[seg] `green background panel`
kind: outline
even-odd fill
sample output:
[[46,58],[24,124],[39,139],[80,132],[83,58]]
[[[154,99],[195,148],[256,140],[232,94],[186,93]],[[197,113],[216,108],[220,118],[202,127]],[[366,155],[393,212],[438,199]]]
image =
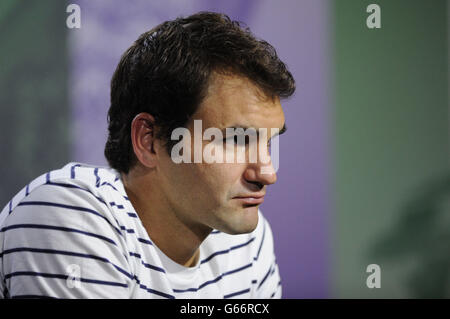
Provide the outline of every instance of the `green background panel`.
[[68,76],[66,44],[66,1],[2,1],[0,5],[0,104],[1,112],[0,123],[2,175],[0,183],[0,205],[5,205],[22,187],[42,173],[61,166],[68,162],[69,146],[69,107],[67,99],[67,80]]
[[[335,170],[336,239],[333,251],[336,264],[334,268],[334,296],[344,298],[449,297],[449,280],[450,258],[450,222],[438,236],[436,226],[444,216],[444,209],[440,205],[445,194],[449,193],[448,81],[447,24],[447,1],[402,1],[396,0],[372,1],[339,0],[334,2],[335,18],[335,115]],[[366,285],[366,266],[377,263],[381,268],[381,289],[369,289]],[[376,2],[381,8],[381,29],[370,29],[366,26],[367,6]]]

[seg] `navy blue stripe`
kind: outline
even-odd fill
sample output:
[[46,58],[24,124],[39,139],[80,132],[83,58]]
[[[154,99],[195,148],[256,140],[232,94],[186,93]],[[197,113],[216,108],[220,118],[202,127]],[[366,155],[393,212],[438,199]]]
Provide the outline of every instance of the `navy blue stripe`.
[[3,292],[3,296],[5,299],[9,298],[9,294],[6,282],[4,278],[3,279],[3,284],[4,288]]
[[71,252],[45,249],[31,248],[14,248],[16,249],[11,249],[4,252],[4,254],[14,253],[20,251],[26,251],[42,253],[60,254],[94,259],[102,261],[109,263],[122,273],[132,280],[134,280],[138,283],[140,287],[148,292],[164,297],[169,298],[174,298],[174,296],[149,288],[144,285],[140,283],[140,281],[136,275],[132,275],[121,268],[115,265],[105,258],[97,256],[85,254]]
[[161,273],[166,273],[166,271],[162,268],[149,264],[145,262],[141,259],[141,263],[147,268],[152,269],[156,271],[163,272]]
[[[27,271],[23,271],[19,272],[15,272],[8,274],[5,275],[5,279],[9,279],[13,277],[22,276],[26,276],[41,277],[48,278],[61,279],[68,280],[66,279],[70,277],[69,276],[64,274],[58,274],[42,273]],[[117,282],[106,281],[91,279],[81,278],[77,278],[79,281],[88,283],[104,285],[121,287],[125,288],[129,288],[127,284],[125,284]]]
[[150,293],[164,297],[170,299],[174,299],[176,298],[172,295],[161,292],[153,289],[149,288],[142,284],[140,284],[140,287]]
[[243,290],[229,294],[224,296],[224,299],[226,299],[240,295],[250,292],[250,288]]
[[276,292],[273,292],[270,298],[273,298],[278,291],[279,289],[280,284],[281,286],[281,281],[279,281],[277,285],[277,287],[275,291]]
[[113,185],[108,182],[104,182],[99,186],[109,186],[121,195],[125,200],[130,201],[128,197],[124,195],[122,195],[122,193]]
[[29,183],[26,187],[26,191],[25,196],[28,196],[29,194]]
[[217,255],[226,254],[233,250],[243,247],[251,243],[255,238],[253,236],[249,241],[245,242],[245,243],[230,247],[229,249],[224,250],[215,252],[206,258],[201,261],[201,264],[205,263],[209,261]]
[[129,255],[134,257],[141,258],[141,255],[137,253],[131,252],[129,252]]
[[137,238],[139,242],[146,244],[152,245],[154,244],[150,241],[142,238]]
[[12,198],[9,203],[9,214],[11,214],[12,210]]
[[127,232],[128,233],[135,233],[134,229],[128,229],[124,226],[120,226],[121,230],[123,230]]
[[46,175],[46,181],[47,183],[50,182],[50,173],[49,171]]
[[49,296],[41,295],[15,295],[10,298],[12,299],[57,299],[59,298]]
[[264,220],[263,233],[260,245],[258,251],[256,258],[255,256],[254,259],[255,261],[258,260],[260,254],[264,241],[265,238],[266,224]]
[[115,202],[111,202],[109,203],[113,208],[115,206],[120,209],[124,209],[124,206],[120,204],[118,206]]
[[45,229],[56,230],[61,231],[78,233],[97,238],[108,242],[113,244],[114,245],[118,246],[117,245],[112,239],[107,238],[107,237],[92,233],[83,231],[77,229],[64,227],[55,226],[51,225],[33,224],[16,224],[0,229],[0,232],[5,232],[12,229],[26,228]]
[[220,231],[216,230],[215,230],[210,233],[212,234],[217,234],[222,233]]
[[72,166],[71,169],[71,179],[74,179],[75,177],[75,168],[77,167],[81,167],[81,166],[80,164],[76,164]]
[[100,178],[98,174],[98,167],[94,169],[94,174],[96,178],[96,187],[98,188],[100,185]]
[[251,282],[252,284],[256,284],[257,282],[257,280],[252,280]]
[[104,216],[94,210],[88,208],[68,205],[50,202],[38,201],[28,201],[26,202],[21,202],[17,205],[20,206],[50,206],[63,208],[81,211],[93,214],[102,218],[122,236],[124,236],[123,235],[120,230],[110,223],[110,221]]
[[197,290],[200,288],[190,288],[186,289],[173,289],[173,292],[178,293],[193,292],[199,291]]
[[145,290],[150,293],[164,297],[170,299],[174,299],[176,298],[172,295],[162,292],[149,288],[145,285],[140,283],[140,281],[135,275],[135,280],[138,284],[140,288]]
[[128,216],[135,218],[139,217],[134,213],[128,212],[128,214],[127,212]]
[[266,274],[260,283],[257,288],[258,291],[262,285],[266,280],[269,276],[270,273],[272,269],[272,266],[271,266]]
[[81,278],[77,278],[78,281],[78,279],[82,282],[104,285],[115,286],[119,287],[128,288],[128,284],[124,283],[117,282],[105,281],[90,279]]
[[147,268],[151,269],[164,273],[166,273],[166,271],[162,268],[149,264],[145,262],[141,259],[141,255],[137,253],[131,252],[129,252],[129,255],[137,258],[140,259],[142,264]]
[[219,275],[217,278],[207,281],[203,283],[197,288],[193,288],[181,289],[174,289],[172,290],[176,293],[193,292],[196,292],[201,289],[210,284],[217,282],[223,278],[223,275]]
[[[92,193],[89,189],[87,189],[80,187],[79,186],[67,183],[62,183],[48,182],[47,185],[58,186],[62,187],[79,189],[85,191],[89,194],[96,198],[99,201],[106,206],[107,209],[109,210],[108,204],[101,198]],[[126,229],[125,226],[120,225],[117,219],[115,218],[114,218],[121,230],[125,230],[128,233],[135,233],[134,229]],[[120,206],[124,207],[121,205],[120,205]]]
[[270,275],[273,275],[276,269],[277,268],[273,267],[271,272]]
[[[91,195],[103,204],[105,205],[105,206],[109,211],[109,207],[107,203],[101,198],[92,193],[89,189],[86,189],[82,187],[68,183],[61,183],[49,182],[45,184],[47,185],[56,186],[68,188],[73,188],[85,191],[86,192]],[[119,224],[118,220],[114,218],[120,229],[125,231],[128,233],[135,233],[135,229],[127,229],[126,227]],[[138,216],[132,213],[128,213],[128,214],[132,214],[131,218],[132,217],[138,218],[136,217]],[[122,206],[123,208],[123,205],[119,205]]]
[[104,182],[99,185],[101,186],[109,186],[116,191],[119,192],[116,187],[108,182]]
[[[98,174],[99,169],[97,168],[94,169],[94,174],[96,177],[96,187],[109,186],[121,195],[125,199],[128,201],[129,201],[129,198],[126,196],[122,195],[118,189],[113,185],[106,181],[100,184],[101,180],[99,175]],[[120,179],[120,177],[116,177],[114,180],[114,182],[115,182]]]
[[245,246],[249,244],[254,240],[255,240],[255,237],[252,237],[250,240],[244,243],[237,245],[231,247],[230,250],[234,250]]
[[27,252],[40,253],[58,255],[62,255],[79,257],[97,260],[110,264],[120,272],[129,278],[133,280],[134,276],[115,264],[110,261],[106,258],[94,255],[78,253],[69,251],[65,251],[49,249],[34,248],[26,247],[19,247],[17,248],[9,249],[0,254],[0,257],[3,257],[3,255],[19,252]]
[[243,244],[238,245],[225,250],[215,252],[203,260],[202,259],[201,264],[205,263],[209,261],[213,258],[218,255],[229,253],[231,250],[239,248],[244,246],[248,244],[255,239],[253,238],[247,242]]
[[197,290],[201,289],[208,285],[216,282],[222,279],[225,275],[224,276],[223,274],[218,277],[212,280],[207,281],[199,286]]
[[58,186],[68,188],[73,188],[82,190],[87,192],[91,195],[93,196],[99,201],[106,206],[107,206],[106,202],[101,198],[92,193],[90,190],[83,188],[79,186],[68,183],[61,183],[51,182],[47,182],[46,185]]
[[223,273],[223,276],[225,276],[241,271],[253,266],[253,263],[250,263],[248,264],[236,269]]
[[217,282],[223,278],[224,277],[231,274],[244,270],[252,266],[252,263],[245,265],[236,269],[226,272],[220,275],[214,279],[207,281],[202,284],[197,288],[178,289],[173,289],[174,292],[177,293],[191,292],[195,292],[201,289],[210,284]]

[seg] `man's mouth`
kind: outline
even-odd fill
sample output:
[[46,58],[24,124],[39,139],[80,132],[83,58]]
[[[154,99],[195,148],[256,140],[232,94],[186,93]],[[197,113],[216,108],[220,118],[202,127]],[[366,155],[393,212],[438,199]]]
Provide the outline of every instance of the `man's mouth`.
[[264,195],[255,195],[251,196],[240,196],[232,198],[235,199],[243,203],[243,204],[252,205],[259,205],[263,203],[264,199]]

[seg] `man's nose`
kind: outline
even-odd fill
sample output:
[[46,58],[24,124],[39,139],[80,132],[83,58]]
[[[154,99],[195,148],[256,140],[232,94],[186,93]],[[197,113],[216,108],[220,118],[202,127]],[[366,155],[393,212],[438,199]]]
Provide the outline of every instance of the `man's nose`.
[[253,182],[260,183],[264,185],[269,185],[274,184],[277,180],[277,176],[271,161],[269,163],[265,164],[261,162],[250,164],[248,166],[244,176],[248,181]]

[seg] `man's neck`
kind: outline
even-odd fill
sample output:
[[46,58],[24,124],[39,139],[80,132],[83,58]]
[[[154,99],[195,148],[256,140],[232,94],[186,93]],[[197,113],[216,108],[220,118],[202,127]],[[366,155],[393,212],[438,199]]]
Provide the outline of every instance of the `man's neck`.
[[212,230],[202,225],[196,225],[190,221],[182,219],[169,204],[164,194],[159,194],[159,188],[148,182],[151,179],[142,174],[135,174],[131,173],[127,175],[122,174],[122,179],[126,193],[143,224],[153,243],[167,256],[175,262],[186,267],[192,267],[197,263],[199,256],[199,246]]

